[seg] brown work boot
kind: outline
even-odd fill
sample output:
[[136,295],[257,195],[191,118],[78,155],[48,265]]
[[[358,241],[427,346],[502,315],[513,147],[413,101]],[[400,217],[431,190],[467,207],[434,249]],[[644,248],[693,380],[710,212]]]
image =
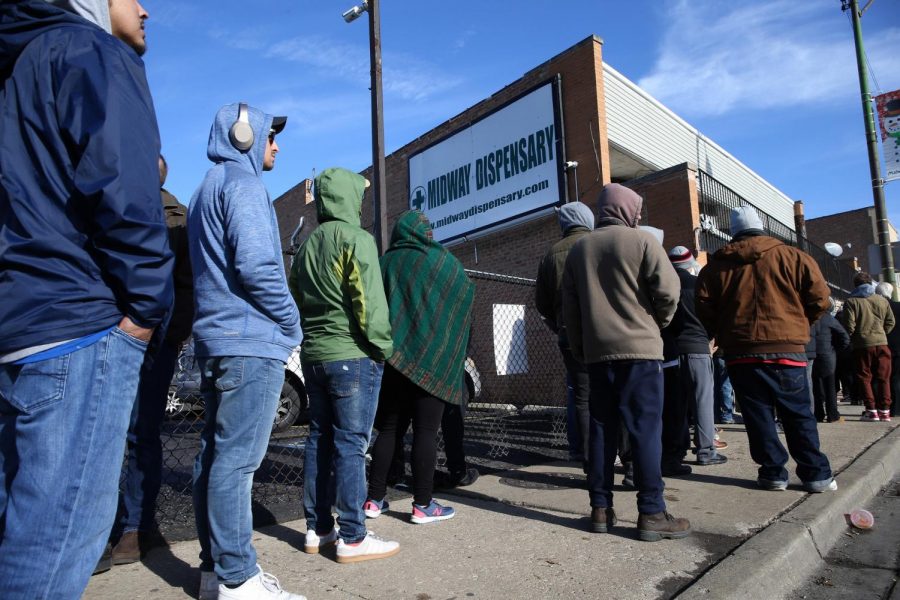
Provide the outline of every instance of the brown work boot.
[[678,539],[686,537],[692,532],[689,520],[684,518],[676,518],[667,512],[652,514],[640,514],[637,524],[639,538],[643,541],[659,541],[664,538],[674,539]]
[[112,565],[118,565],[130,564],[141,560],[141,554],[139,538],[139,532],[137,530],[124,533],[116,544],[112,550]]
[[607,533],[608,529],[615,526],[617,522],[616,514],[613,508],[593,507],[591,515],[591,530],[596,533]]

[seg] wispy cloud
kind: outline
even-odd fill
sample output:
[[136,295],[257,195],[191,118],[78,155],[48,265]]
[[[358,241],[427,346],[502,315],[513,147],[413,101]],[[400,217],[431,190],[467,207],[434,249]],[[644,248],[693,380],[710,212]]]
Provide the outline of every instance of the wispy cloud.
[[452,43],[452,47],[456,50],[461,50],[465,48],[469,40],[470,39],[475,36],[476,32],[474,29],[470,28],[462,32]]
[[[307,36],[289,39],[275,44],[267,54],[268,57],[298,62],[317,69],[321,73],[363,85],[369,85],[369,59],[367,47],[347,44],[317,36]],[[385,93],[392,93],[405,100],[421,101],[436,94],[445,92],[459,85],[461,80],[420,59],[400,53],[385,53],[383,57],[383,82]]]
[[[770,0],[738,5],[710,0],[679,0],[670,6],[666,31],[657,61],[650,74],[640,80],[639,85],[675,110],[689,116],[720,115],[737,111],[782,107],[826,104],[858,92],[855,60],[850,26],[838,11],[837,3],[799,2],[792,0]],[[896,50],[900,45],[900,28],[891,28],[867,34],[866,45],[870,63],[881,84],[889,89],[900,84],[900,61],[896,61]]]

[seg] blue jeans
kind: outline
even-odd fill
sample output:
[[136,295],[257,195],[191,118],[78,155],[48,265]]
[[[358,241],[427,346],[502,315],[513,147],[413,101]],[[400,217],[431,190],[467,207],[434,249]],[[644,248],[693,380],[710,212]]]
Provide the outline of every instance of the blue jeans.
[[310,407],[309,437],[305,452],[304,483],[304,508],[308,529],[323,534],[331,531],[334,525],[331,509],[333,505],[338,513],[339,535],[347,543],[358,542],[365,538],[367,532],[363,510],[367,492],[365,469],[365,455],[370,441],[384,366],[368,358],[353,359],[316,363],[303,363],[303,370]]
[[198,359],[201,372],[201,391],[205,404],[205,425],[201,435],[200,448],[194,467],[193,499],[197,531],[201,547],[201,570],[215,570],[221,584],[240,584],[258,573],[256,552],[252,544],[251,492],[254,472],[258,469],[266,452],[284,379],[284,362],[275,359],[236,356],[232,357],[206,357]]
[[733,420],[734,402],[734,394],[729,374],[724,359],[720,357],[714,356],[713,359],[715,383],[714,389],[715,397],[714,403],[715,407],[715,422],[720,423]]
[[178,346],[169,342],[163,342],[155,355],[146,354],[141,370],[137,398],[132,411],[127,437],[127,461],[123,489],[120,499],[120,514],[116,534],[138,530],[149,531],[155,527],[156,503],[161,484],[162,462],[162,448],[160,436],[160,426],[165,414],[169,385],[174,372],[178,356]]
[[797,476],[804,482],[828,481],[832,475],[828,459],[820,450],[816,421],[810,407],[806,368],[763,363],[733,365],[728,368],[737,398],[741,405],[752,457],[759,466],[758,476],[769,481],[788,481],[788,472],[784,467],[788,459],[788,454],[778,437],[775,421],[776,410],[781,421],[790,454],[797,464]]
[[146,344],[116,328],[96,343],[65,355],[24,365],[0,364],[0,588],[3,599],[79,599],[106,545],[115,517],[119,480],[126,433]]
[[620,421],[630,436],[635,485],[638,489],[637,502],[639,514],[655,514],[665,511],[666,506],[663,497],[664,485],[661,474],[661,445],[663,398],[663,375],[660,361],[645,360],[599,362],[586,365],[590,378],[590,454],[588,462],[588,482],[591,507],[612,507],[614,468]]

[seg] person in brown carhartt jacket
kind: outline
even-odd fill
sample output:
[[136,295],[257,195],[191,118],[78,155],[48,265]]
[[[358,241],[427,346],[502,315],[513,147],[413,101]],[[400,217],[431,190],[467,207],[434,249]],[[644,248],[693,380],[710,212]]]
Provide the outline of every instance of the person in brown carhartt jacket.
[[787,453],[778,438],[774,416],[779,414],[791,453],[797,464],[797,473],[806,491],[817,492],[837,489],[827,457],[820,451],[816,421],[811,409],[805,346],[810,338],[810,327],[828,308],[829,289],[817,265],[809,255],[763,233],[762,221],[751,206],[735,208],[731,214],[732,241],[709,258],[707,266],[700,273],[696,291],[696,310],[701,321],[723,350],[735,393],[742,408],[752,457],[759,466],[757,484],[764,489],[783,490],[788,485]]
[[590,415],[588,477],[593,531],[604,532],[617,521],[612,507],[613,470],[620,418],[631,439],[639,516],[637,526],[640,539],[648,541],[688,536],[691,530],[687,519],[673,517],[666,510],[661,473],[661,442],[663,395],[663,345],[659,329],[669,324],[676,310],[680,291],[679,281],[664,249],[651,233],[638,230],[642,197],[618,183],[604,186],[598,202],[598,218],[595,231],[583,236],[572,248],[565,263],[562,291],[563,316],[573,357],[587,366],[590,383],[589,409]]
[[[890,421],[891,394],[890,389],[891,361],[891,352],[888,347],[887,334],[891,332],[895,325],[895,320],[888,300],[877,293],[872,278],[868,273],[860,272],[854,278],[855,290],[845,302],[841,318],[846,330],[850,337],[856,371],[856,384],[855,397],[862,400],[866,409],[862,417],[862,421]],[[878,389],[878,398],[875,397],[874,389]]]

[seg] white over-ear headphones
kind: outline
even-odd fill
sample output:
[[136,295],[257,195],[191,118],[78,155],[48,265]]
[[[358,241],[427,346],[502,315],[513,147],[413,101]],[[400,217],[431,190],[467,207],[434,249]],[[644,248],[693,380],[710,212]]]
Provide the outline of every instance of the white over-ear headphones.
[[254,133],[249,121],[248,105],[245,103],[239,103],[238,119],[234,122],[229,131],[229,138],[232,145],[241,152],[246,152],[253,146],[254,140]]

